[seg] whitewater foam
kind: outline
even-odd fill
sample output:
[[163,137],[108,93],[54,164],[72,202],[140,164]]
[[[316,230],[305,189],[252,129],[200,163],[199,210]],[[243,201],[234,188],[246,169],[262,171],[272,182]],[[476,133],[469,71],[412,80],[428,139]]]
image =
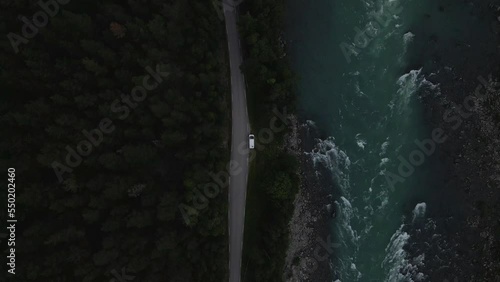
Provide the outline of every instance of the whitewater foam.
[[404,267],[407,263],[406,257],[406,253],[403,248],[407,242],[410,237],[407,233],[402,231],[404,224],[392,235],[389,243],[385,249],[386,255],[382,263],[382,267],[388,268],[388,271],[386,279],[387,282],[400,281],[405,278],[400,272],[400,269]]
[[361,138],[361,133],[357,133],[355,137],[357,145],[358,145],[358,147],[364,150],[365,148],[365,144],[366,146],[367,142],[365,139]]
[[407,110],[411,98],[414,93],[418,90],[420,83],[419,76],[423,68],[416,70],[411,70],[410,72],[403,75],[397,80],[397,85],[400,87],[397,91],[397,96],[394,102],[397,108],[397,109],[400,114]]
[[317,139],[318,142],[315,149],[312,152],[308,153],[312,158],[315,166],[321,164],[331,172],[338,178],[342,180],[342,176],[344,176],[343,170],[348,170],[351,163],[349,158],[346,153],[338,148],[334,142],[336,140],[332,137],[328,137],[327,139],[323,140]]
[[[403,223],[398,230],[393,234],[385,250],[386,254],[381,266],[386,269],[387,273],[385,281],[387,282],[400,281],[410,282],[419,281],[424,281],[427,277],[421,272],[419,272],[419,267],[423,266],[425,258],[425,254],[421,254],[413,258],[408,258],[409,254],[405,251],[405,247],[408,243],[410,236],[407,232],[402,230],[407,226]],[[425,216],[426,208],[426,203],[423,202],[416,205],[413,211],[412,225],[416,218],[420,218]]]
[[411,32],[408,32],[403,35],[403,41],[405,45],[405,47],[410,43],[414,40],[412,39],[416,36]]
[[379,167],[383,167],[385,164],[389,162],[389,158],[382,158],[380,163],[379,166]]
[[387,149],[389,145],[388,137],[385,142],[382,143],[380,150],[381,150],[379,154],[379,156],[382,156],[386,154]]
[[414,222],[416,218],[421,218],[425,215],[426,209],[427,207],[425,202],[421,202],[423,203],[418,203],[415,207],[412,213],[413,213],[412,223],[413,222]]

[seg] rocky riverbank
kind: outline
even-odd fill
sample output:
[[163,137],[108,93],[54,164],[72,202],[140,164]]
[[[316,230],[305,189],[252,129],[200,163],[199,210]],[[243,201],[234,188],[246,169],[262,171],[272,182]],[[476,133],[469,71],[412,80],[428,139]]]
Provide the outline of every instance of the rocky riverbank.
[[296,147],[293,153],[300,162],[300,189],[294,202],[294,209],[292,218],[289,224],[289,246],[285,262],[284,280],[289,282],[326,281],[331,281],[332,276],[330,266],[330,257],[334,247],[330,243],[330,232],[328,227],[331,219],[331,211],[327,208],[331,201],[331,196],[316,174],[312,160],[306,152],[309,152],[314,144],[314,138],[310,134],[310,129],[305,123],[300,126],[295,122],[295,129],[291,131],[295,133]]
[[[434,54],[435,64],[433,82],[440,87],[440,96],[423,96],[428,122],[432,128],[442,128],[448,136],[447,141],[439,146],[437,152],[437,160],[444,169],[441,188],[436,194],[436,203],[441,203],[441,207],[432,214],[433,222],[442,230],[427,234],[429,249],[425,259],[426,263],[424,274],[436,281],[500,281],[500,210],[500,115],[500,85],[497,81],[500,76],[499,29],[500,4],[482,4],[475,6],[471,13],[481,15],[491,28],[491,32],[497,35],[497,42],[464,42],[455,47],[462,50],[462,57],[452,59]],[[487,52],[488,44],[496,45],[496,52]],[[441,239],[434,240],[438,232]]]

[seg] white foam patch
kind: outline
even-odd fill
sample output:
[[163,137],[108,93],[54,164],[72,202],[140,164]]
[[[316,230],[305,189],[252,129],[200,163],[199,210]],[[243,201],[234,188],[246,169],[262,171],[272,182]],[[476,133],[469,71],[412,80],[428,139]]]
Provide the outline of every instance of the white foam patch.
[[[426,275],[419,271],[419,267],[424,266],[425,254],[421,254],[413,258],[409,258],[407,252],[403,249],[408,243],[410,236],[408,233],[403,231],[404,225],[403,223],[398,230],[393,234],[385,250],[386,251],[386,255],[381,265],[386,271],[386,282],[401,281],[409,282],[424,281],[427,279]],[[426,203],[423,202],[416,205],[413,211],[413,221],[417,218],[425,217],[426,207]]]
[[403,75],[397,80],[397,85],[400,87],[397,91],[397,95],[393,101],[393,105],[395,105],[398,112],[401,113],[407,110],[410,100],[413,95],[418,89],[420,85],[421,80],[420,75],[422,68],[416,70],[411,70],[410,72]]
[[400,273],[400,270],[408,264],[408,262],[406,258],[407,254],[404,249],[403,249],[407,242],[410,237],[407,233],[402,231],[404,225],[401,225],[399,229],[393,234],[388,245],[385,250],[386,254],[381,266],[388,269],[387,275],[385,281],[389,282],[398,281],[406,281],[404,274]]
[[351,267],[350,267],[352,272],[354,272],[354,273],[357,277],[357,279],[360,279],[362,276],[361,272],[359,271],[354,263],[351,263]]
[[[306,154],[311,156],[313,160],[315,166],[321,165],[328,169],[332,173],[334,180],[338,182],[341,187],[344,188],[348,187],[349,185],[348,173],[351,162],[349,158],[346,153],[338,148],[334,142],[336,140],[332,137],[328,137],[327,139],[323,140],[318,139],[318,142],[315,149],[311,152]],[[348,192],[345,188],[343,192]]]
[[377,195],[376,197],[379,201],[380,199],[380,205],[377,207],[378,213],[382,213],[386,206],[388,205],[389,201],[389,194],[388,190],[381,190]]
[[430,93],[437,96],[441,94],[439,84],[434,84],[426,79],[423,75],[421,75],[422,68],[416,70],[412,70],[409,72],[401,76],[396,82],[398,86],[397,94],[390,102],[388,106],[390,107],[392,111],[396,110],[399,115],[405,112],[409,112],[409,104],[411,99],[416,92],[421,88],[426,90],[425,94]]
[[415,36],[412,32],[408,32],[403,35],[403,41],[405,45],[406,46],[413,41],[413,40]]
[[358,145],[358,147],[364,150],[365,148],[366,143],[367,145],[367,141],[361,137],[361,133],[358,133],[355,137],[357,145]]
[[387,138],[386,141],[382,143],[380,150],[379,156],[382,156],[386,154],[387,150],[388,147],[390,143],[389,142]]
[[310,126],[314,128],[316,128],[316,123],[314,121],[310,120],[306,120],[306,124],[309,126]]
[[425,202],[421,202],[423,203],[418,203],[415,207],[413,211],[413,217],[412,222],[416,221],[415,220],[415,219],[424,217],[426,212],[426,209],[427,207]]
[[382,167],[389,162],[389,158],[382,158],[380,163],[379,166],[380,167]]

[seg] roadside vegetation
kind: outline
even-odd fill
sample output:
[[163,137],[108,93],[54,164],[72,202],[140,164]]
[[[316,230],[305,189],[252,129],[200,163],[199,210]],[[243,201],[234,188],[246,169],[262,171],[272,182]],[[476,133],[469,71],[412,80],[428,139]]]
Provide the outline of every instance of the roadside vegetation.
[[293,211],[293,202],[298,189],[298,163],[296,158],[288,152],[285,143],[285,138],[290,129],[275,133],[273,141],[265,145],[258,133],[261,129],[270,128],[270,121],[275,116],[273,109],[290,114],[294,114],[295,98],[293,91],[296,80],[295,74],[291,71],[282,40],[282,34],[284,19],[284,1],[261,0],[263,1],[245,1],[240,7],[239,27],[244,51],[244,60],[243,69],[247,83],[247,97],[252,130],[256,135],[256,159],[251,163],[247,198],[244,249],[242,268],[243,281],[282,281],[284,262],[288,245],[288,224]]
[[[227,281],[228,254],[227,189],[223,189],[202,208],[196,208],[187,224],[179,212],[179,203],[194,207],[205,184],[211,182],[209,172],[216,173],[224,169],[229,158],[229,81],[224,23],[218,18],[211,1],[134,1],[99,0],[89,2],[73,1],[59,8],[48,24],[25,43],[19,45],[19,53],[15,53],[6,35],[11,32],[22,36],[23,22],[17,19],[19,14],[30,17],[41,9],[35,1],[8,1],[0,5],[0,34],[4,35],[0,43],[0,118],[1,122],[0,163],[6,179],[8,166],[16,169],[17,195],[17,281],[110,281],[125,272],[140,281]],[[101,137],[95,131],[92,151],[73,167],[67,161],[71,149],[77,151],[82,140],[90,140],[82,130],[92,132],[103,118],[111,120],[115,130]],[[136,85],[142,85],[149,66],[155,72],[157,67],[170,75],[160,77],[162,81],[140,102],[122,100],[124,95],[129,96]],[[58,168],[63,179],[60,183],[53,162],[61,164]],[[122,110],[114,111],[112,105],[117,99]],[[1,202],[6,202],[5,193],[1,193]],[[130,113],[124,117],[126,107]]]

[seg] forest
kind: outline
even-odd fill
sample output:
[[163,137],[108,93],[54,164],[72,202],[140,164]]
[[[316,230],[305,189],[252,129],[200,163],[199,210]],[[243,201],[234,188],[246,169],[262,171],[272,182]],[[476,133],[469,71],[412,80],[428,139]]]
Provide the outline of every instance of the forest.
[[[191,209],[188,222],[181,216],[180,205],[193,206],[203,185],[211,181],[209,175],[224,169],[229,158],[230,115],[227,49],[224,25],[210,1],[153,0],[41,1],[3,1],[0,5],[0,30],[4,37],[0,42],[0,119],[1,123],[0,162],[6,188],[8,167],[16,169],[17,265],[16,281],[117,281],[117,276],[123,273],[140,281],[223,281],[227,279],[227,190],[222,191],[202,208]],[[6,203],[6,193],[1,193],[0,200]],[[2,219],[5,223],[5,211],[2,207]]]

